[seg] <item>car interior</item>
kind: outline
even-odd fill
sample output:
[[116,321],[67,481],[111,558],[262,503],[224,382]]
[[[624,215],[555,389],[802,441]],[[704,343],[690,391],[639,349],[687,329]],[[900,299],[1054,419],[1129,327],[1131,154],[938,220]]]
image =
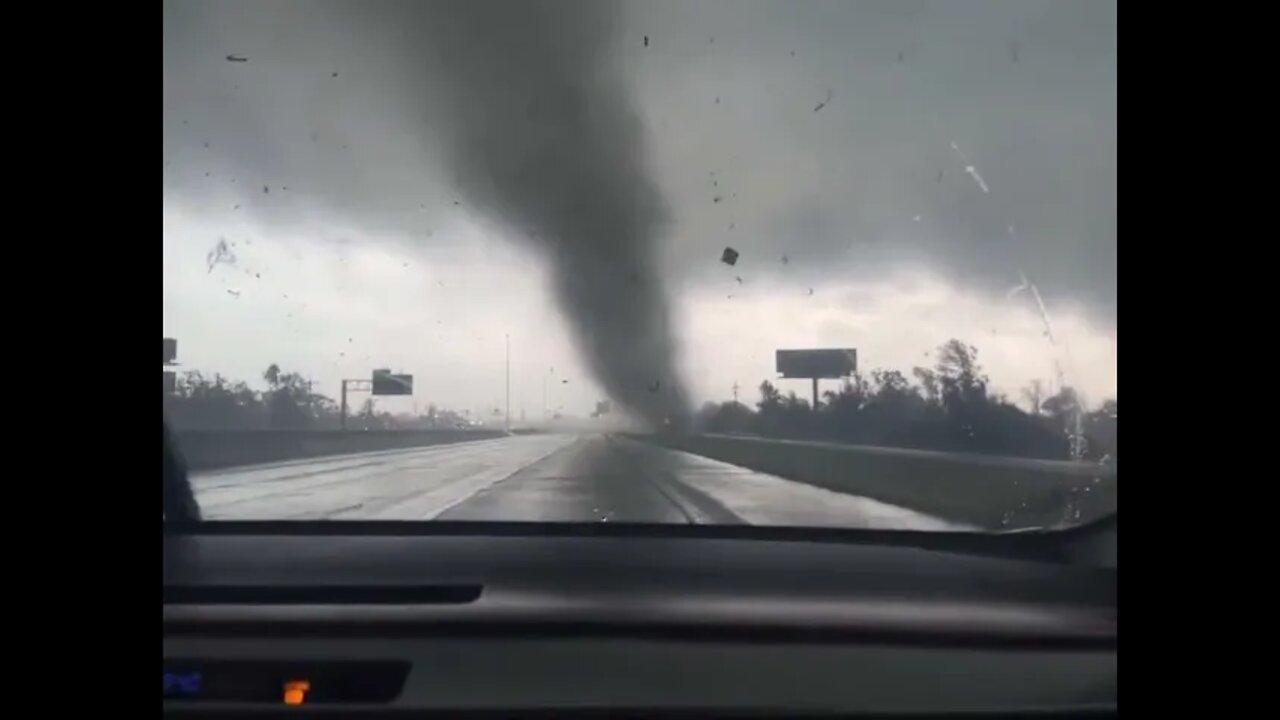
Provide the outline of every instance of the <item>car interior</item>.
[[673,716],[720,717],[1108,717],[1116,715],[1116,515],[1067,530],[988,534],[834,529],[465,522],[311,522],[239,521],[201,523],[183,499],[184,471],[166,432],[163,633],[165,717],[294,718]]

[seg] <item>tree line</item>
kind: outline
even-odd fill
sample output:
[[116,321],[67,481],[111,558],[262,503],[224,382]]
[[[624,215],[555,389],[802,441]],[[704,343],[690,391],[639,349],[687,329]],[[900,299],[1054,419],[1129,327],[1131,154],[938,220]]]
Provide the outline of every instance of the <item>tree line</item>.
[[[220,374],[207,375],[198,371],[183,372],[176,380],[174,391],[164,395],[165,417],[175,429],[198,430],[337,429],[341,427],[339,400],[313,391],[313,383],[301,373],[284,371],[277,364],[271,364],[262,375],[268,389],[261,391],[253,389],[246,382],[229,380]],[[467,419],[463,414],[429,405],[425,414],[420,416],[393,415],[376,409],[370,397],[348,411],[347,430],[362,430],[453,428],[466,423]]]
[[967,452],[1036,458],[1114,461],[1117,456],[1116,439],[1117,401],[1111,397],[1092,410],[1085,409],[1078,393],[1068,386],[1049,396],[1041,383],[1035,382],[1021,392],[1031,411],[1023,409],[1003,395],[992,391],[977,359],[978,349],[953,338],[937,348],[933,367],[914,367],[909,378],[898,370],[873,369],[867,376],[856,372],[837,390],[824,392],[817,409],[794,392],[783,394],[767,379],[759,385],[760,399],[753,408],[738,402],[705,404],[695,421],[700,431],[956,452]]

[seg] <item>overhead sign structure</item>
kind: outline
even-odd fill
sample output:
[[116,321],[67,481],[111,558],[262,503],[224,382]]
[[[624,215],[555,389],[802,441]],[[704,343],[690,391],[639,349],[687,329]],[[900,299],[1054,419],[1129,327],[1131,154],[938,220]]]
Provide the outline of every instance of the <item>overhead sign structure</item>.
[[812,383],[812,409],[817,410],[819,406],[818,379],[846,378],[856,371],[856,349],[820,349],[776,350],[776,371],[784,378],[810,379]]
[[856,349],[822,349],[776,350],[776,370],[784,378],[796,378],[811,379],[848,377],[856,371]]
[[[177,342],[175,338],[166,338],[163,338],[163,366],[171,366],[176,364],[177,346]],[[168,395],[176,392],[176,373],[166,370],[163,371],[164,377],[164,393]]]
[[372,374],[371,391],[373,396],[384,396],[413,395],[413,376],[409,374],[392,374],[389,369],[375,369]]

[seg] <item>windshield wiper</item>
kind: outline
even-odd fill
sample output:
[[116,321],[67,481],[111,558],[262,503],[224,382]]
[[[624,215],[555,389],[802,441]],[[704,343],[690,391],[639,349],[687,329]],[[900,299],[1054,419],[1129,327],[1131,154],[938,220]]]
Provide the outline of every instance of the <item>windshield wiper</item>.
[[163,506],[163,518],[165,523],[183,524],[200,522],[201,518],[200,509],[190,484],[185,463],[177,449],[166,421],[164,425]]

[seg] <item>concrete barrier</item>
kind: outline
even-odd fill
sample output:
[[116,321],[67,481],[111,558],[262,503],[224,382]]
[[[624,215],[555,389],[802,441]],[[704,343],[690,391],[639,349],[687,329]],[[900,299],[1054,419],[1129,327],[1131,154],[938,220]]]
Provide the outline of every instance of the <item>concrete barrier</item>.
[[863,446],[718,435],[645,437],[651,442],[831,490],[863,496],[989,530],[1055,526],[1092,520],[1116,510],[1116,469],[1093,464]]
[[293,430],[248,431],[177,431],[176,443],[190,471],[196,471],[332,455],[416,447],[504,437],[506,433],[500,430],[463,430],[442,429],[406,431],[315,431]]

